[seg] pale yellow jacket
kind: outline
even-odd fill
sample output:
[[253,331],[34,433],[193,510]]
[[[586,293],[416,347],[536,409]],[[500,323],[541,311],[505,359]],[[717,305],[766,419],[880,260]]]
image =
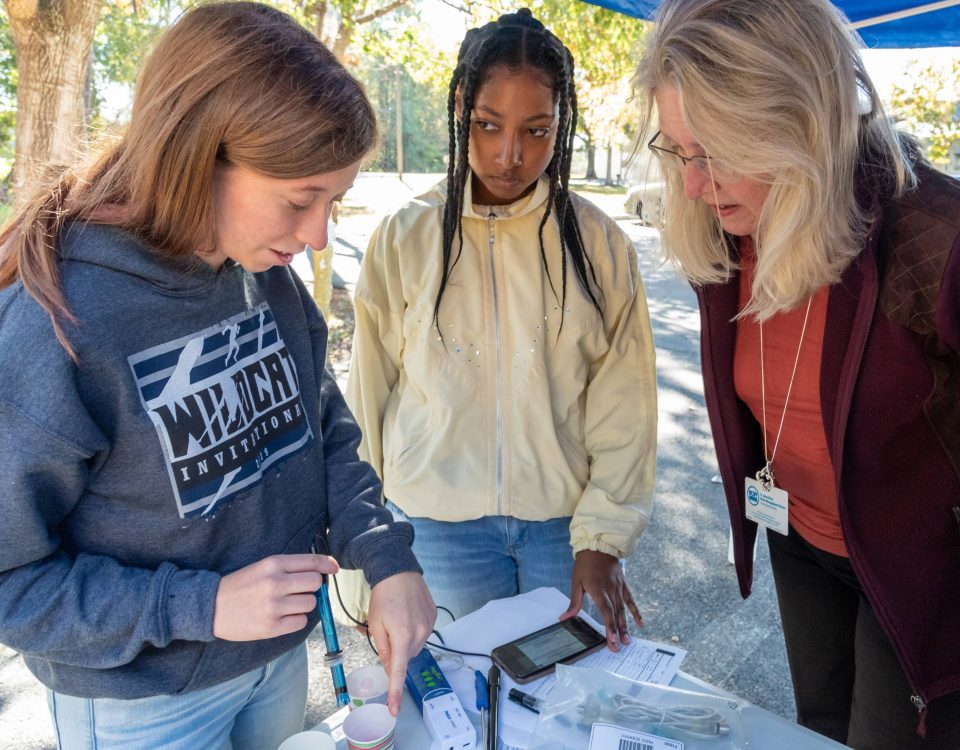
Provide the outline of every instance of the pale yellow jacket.
[[591,548],[622,558],[632,553],[650,515],[654,482],[656,435],[655,356],[645,297],[633,242],[605,215],[588,201],[572,196],[586,248],[602,292],[602,321],[568,263],[566,307],[561,328],[560,241],[554,213],[544,230],[544,243],[555,295],[542,262],[537,235],[549,189],[545,178],[528,197],[508,206],[472,207],[468,181],[462,225],[464,246],[445,290],[437,329],[432,315],[442,268],[441,236],[445,186],[444,182],[385,219],[371,239],[356,288],[356,326],[346,398],[364,434],[359,455],[371,463],[384,482],[384,495],[408,514],[452,522],[499,514],[535,521],[570,516],[572,553]]

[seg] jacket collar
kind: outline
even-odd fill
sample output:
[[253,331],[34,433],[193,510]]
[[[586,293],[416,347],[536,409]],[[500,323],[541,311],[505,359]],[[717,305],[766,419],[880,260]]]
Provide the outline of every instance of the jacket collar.
[[472,171],[468,171],[464,193],[463,217],[485,219],[492,213],[498,218],[513,218],[522,216],[542,209],[549,195],[549,178],[545,176],[540,177],[534,190],[529,194],[511,204],[499,206],[474,206],[472,195]]

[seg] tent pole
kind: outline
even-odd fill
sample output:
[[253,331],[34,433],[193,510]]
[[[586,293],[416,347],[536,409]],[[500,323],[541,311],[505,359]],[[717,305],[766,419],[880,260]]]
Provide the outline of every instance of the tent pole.
[[914,16],[955,6],[960,5],[960,0],[940,0],[911,8],[886,14],[879,16],[850,23],[849,28],[854,29],[858,29]]

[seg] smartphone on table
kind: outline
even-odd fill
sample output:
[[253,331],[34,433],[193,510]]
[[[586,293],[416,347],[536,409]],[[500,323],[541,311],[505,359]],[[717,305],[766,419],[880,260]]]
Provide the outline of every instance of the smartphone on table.
[[497,647],[491,653],[492,660],[517,683],[524,684],[553,672],[557,663],[571,663],[605,645],[606,639],[579,616],[561,621]]

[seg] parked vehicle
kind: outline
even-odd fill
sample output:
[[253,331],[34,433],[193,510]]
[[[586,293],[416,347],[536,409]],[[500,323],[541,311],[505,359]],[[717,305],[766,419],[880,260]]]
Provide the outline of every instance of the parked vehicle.
[[641,223],[646,226],[658,226],[661,220],[662,210],[662,191],[665,184],[659,182],[648,182],[632,186],[627,191],[624,206],[627,213],[640,219]]

